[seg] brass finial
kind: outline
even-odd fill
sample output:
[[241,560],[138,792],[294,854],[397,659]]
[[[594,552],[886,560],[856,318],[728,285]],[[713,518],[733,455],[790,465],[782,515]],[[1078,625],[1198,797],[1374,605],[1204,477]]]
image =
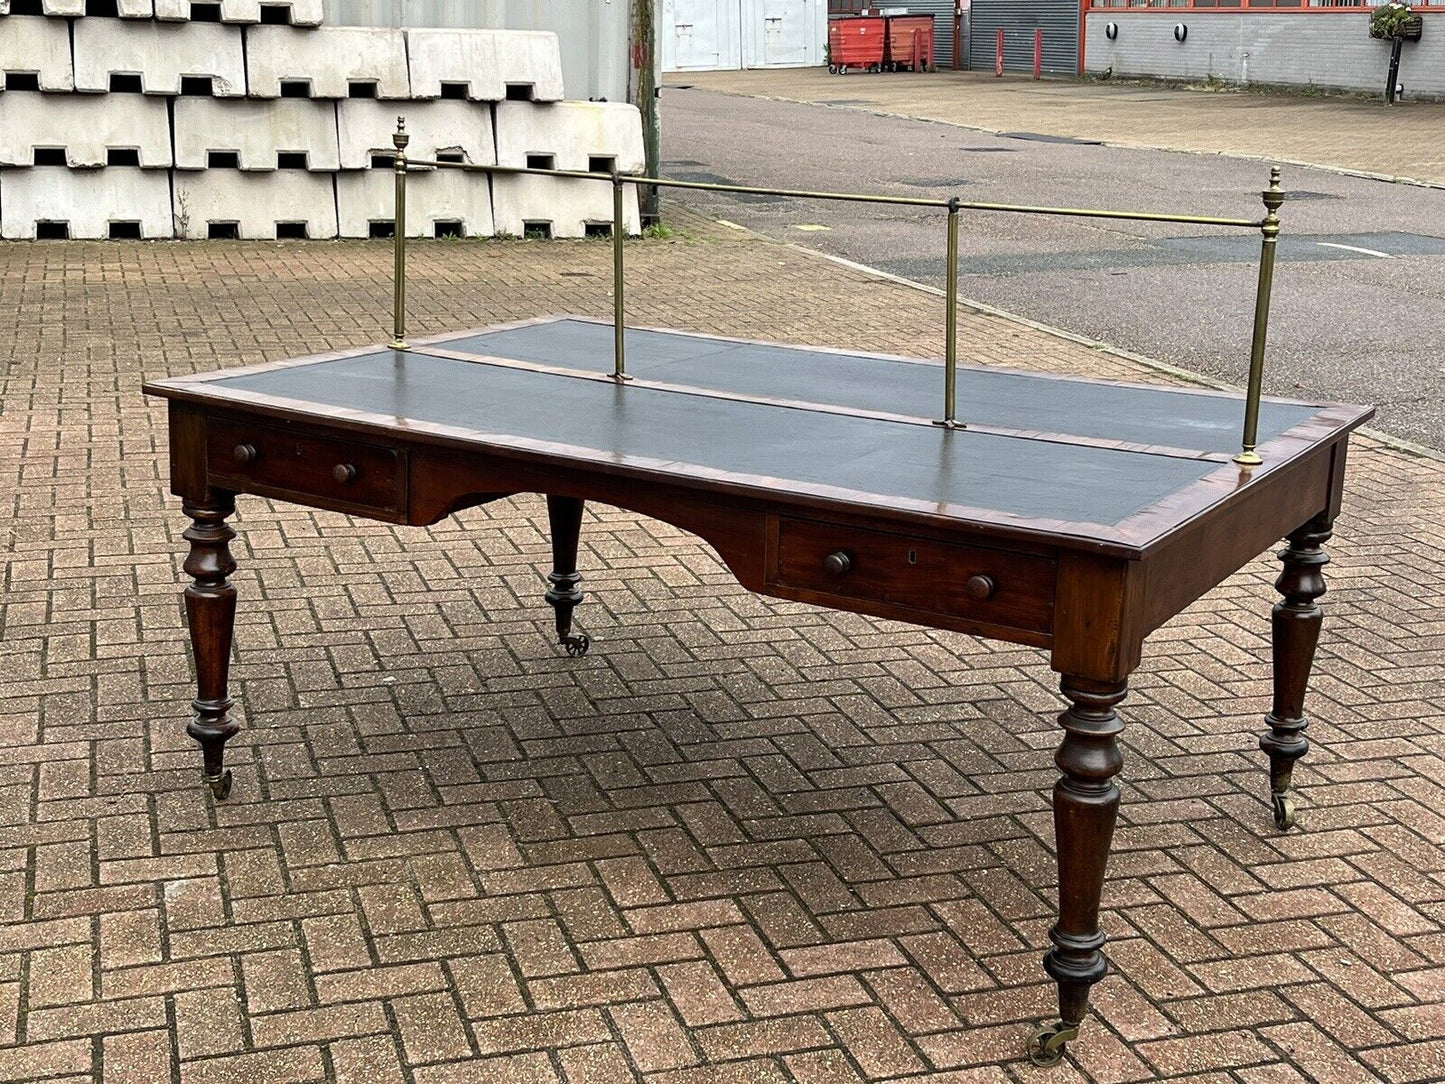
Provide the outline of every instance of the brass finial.
[[1285,201],[1285,195],[1281,187],[1281,166],[1271,166],[1269,187],[1261,195],[1267,214],[1267,224],[1271,222],[1277,222],[1277,213]]
[[398,116],[397,121],[397,129],[393,136],[393,143],[398,152],[402,151],[409,145],[410,137],[405,128],[406,123],[404,116]]

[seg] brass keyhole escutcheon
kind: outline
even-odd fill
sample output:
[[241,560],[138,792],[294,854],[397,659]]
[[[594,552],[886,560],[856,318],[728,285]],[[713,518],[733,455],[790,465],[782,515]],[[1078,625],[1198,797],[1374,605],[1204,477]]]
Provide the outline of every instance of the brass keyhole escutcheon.
[[907,563],[910,565],[917,565],[917,554],[916,550],[909,549],[907,553]]

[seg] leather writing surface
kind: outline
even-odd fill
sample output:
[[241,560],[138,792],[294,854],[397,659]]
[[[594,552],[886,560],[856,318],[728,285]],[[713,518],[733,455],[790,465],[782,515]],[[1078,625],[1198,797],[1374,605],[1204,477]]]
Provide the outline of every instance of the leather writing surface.
[[694,395],[415,354],[383,352],[223,378],[211,386],[279,397],[299,405],[360,411],[394,420],[400,428],[412,421],[476,430],[479,443],[544,442],[574,449],[586,458],[616,461],[644,459],[662,467],[699,468],[784,491],[806,487],[845,491],[939,508],[965,506],[1030,518],[1112,525],[1219,467],[1215,462],[996,435]]
[[[931,418],[943,416],[943,376],[940,363],[914,363],[860,354],[842,354],[799,347],[733,342],[679,333],[629,329],[626,334],[626,367],[633,376],[739,394],[798,400]],[[1189,392],[1181,389],[1122,387],[1099,382],[970,369],[959,371],[958,417],[966,423],[1229,454],[1239,451],[1244,407],[1242,398]],[[612,325],[573,319],[560,320],[451,339],[442,344],[446,349],[600,372],[613,370]],[[1314,407],[1265,400],[1261,404],[1259,441],[1265,442],[1313,416]],[[967,357],[967,343],[961,343],[961,356]]]

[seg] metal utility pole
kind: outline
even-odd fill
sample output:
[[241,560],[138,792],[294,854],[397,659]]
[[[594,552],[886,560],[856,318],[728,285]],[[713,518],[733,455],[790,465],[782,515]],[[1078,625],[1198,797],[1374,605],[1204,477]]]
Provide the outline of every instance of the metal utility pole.
[[[660,167],[660,126],[658,94],[656,0],[631,0],[630,85],[633,102],[640,110],[645,150],[645,170],[648,176],[658,177]],[[645,226],[657,222],[660,214],[657,188],[649,185],[639,186],[640,211]]]

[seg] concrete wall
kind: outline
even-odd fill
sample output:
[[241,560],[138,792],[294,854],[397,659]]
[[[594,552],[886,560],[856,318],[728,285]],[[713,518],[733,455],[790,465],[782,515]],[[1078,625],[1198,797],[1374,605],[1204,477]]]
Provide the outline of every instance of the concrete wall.
[[554,31],[561,39],[562,71],[566,95],[572,99],[605,98],[610,101],[627,101],[630,70],[630,4],[625,0],[325,0],[325,20],[328,25],[481,28]]
[[[1368,37],[1368,13],[1313,11],[1299,13],[1105,10],[1090,11],[1086,16],[1085,67],[1090,74],[1112,68],[1114,75],[1203,80],[1208,76],[1234,83],[1287,84],[1383,93],[1391,45]],[[1445,98],[1445,13],[1424,13],[1424,39],[1404,46],[1399,77],[1408,97]],[[1174,27],[1181,22],[1188,28],[1185,42],[1175,41]],[[1111,21],[1119,28],[1115,41],[1109,41],[1105,29]]]

